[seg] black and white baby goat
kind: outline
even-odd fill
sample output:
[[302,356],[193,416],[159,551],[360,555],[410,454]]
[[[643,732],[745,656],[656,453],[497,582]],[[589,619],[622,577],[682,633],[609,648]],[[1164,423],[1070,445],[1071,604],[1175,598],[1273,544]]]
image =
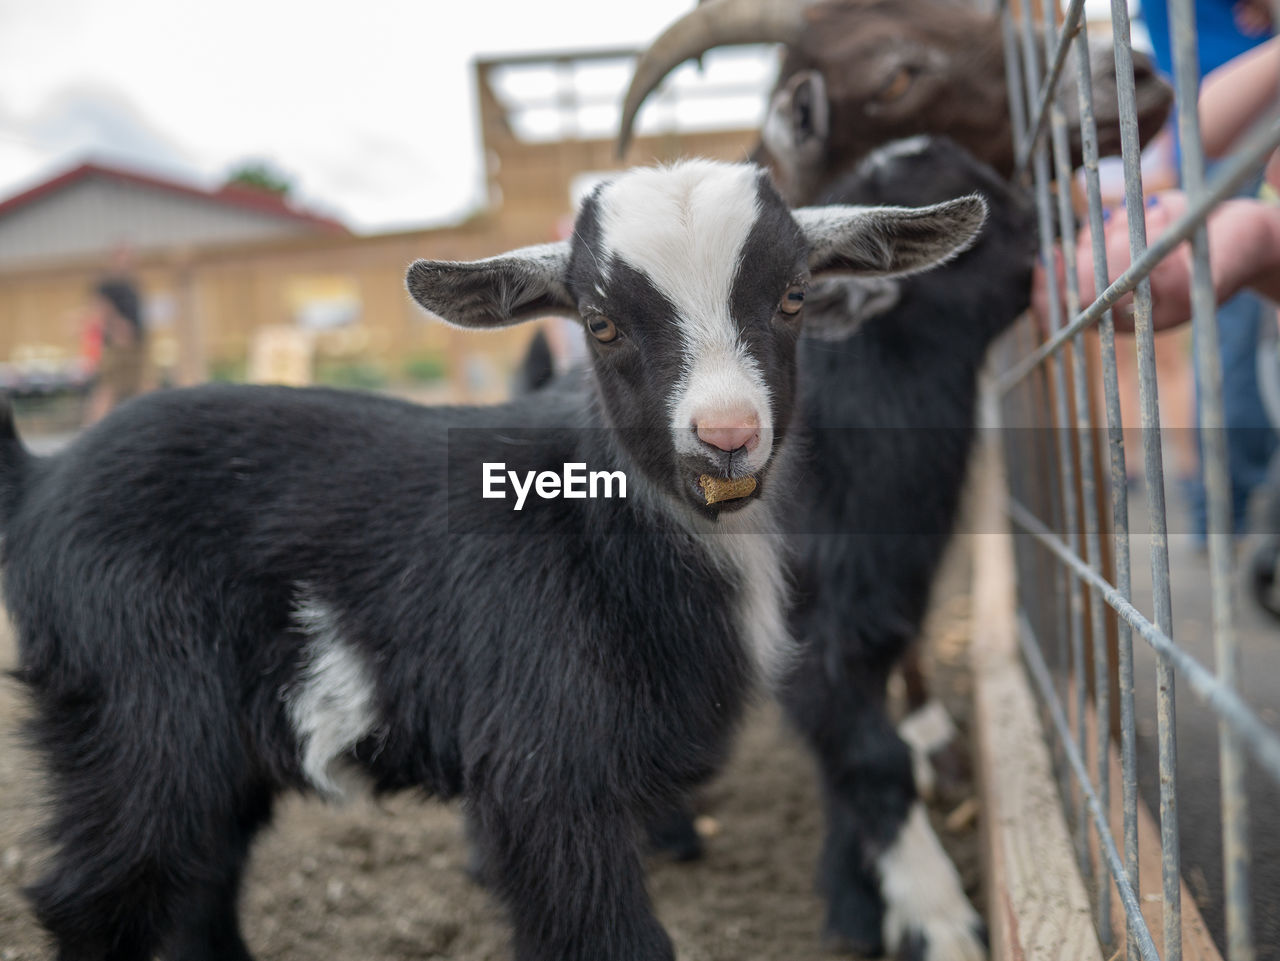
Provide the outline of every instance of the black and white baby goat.
[[[787,650],[777,513],[794,402],[798,306],[808,277],[831,270],[887,275],[923,269],[968,245],[984,219],[984,202],[973,196],[921,210],[833,208],[789,212],[758,168],[690,162],[627,173],[597,189],[579,215],[573,240],[472,263],[417,262],[409,270],[408,289],[425,308],[461,326],[488,329],[554,311],[580,316],[591,335],[593,375],[581,391],[551,391],[494,409],[425,408],[377,397],[327,391],[221,386],[155,394],[127,404],[54,458],[30,457],[5,416],[0,444],[0,509],[6,601],[21,638],[18,672],[35,704],[31,732],[51,774],[53,863],[29,892],[37,916],[57,940],[60,959],[248,959],[235,915],[245,856],[282,790],[339,791],[340,774],[363,773],[380,792],[409,788],[466,800],[489,881],[509,910],[521,961],[663,961],[674,954],[648,903],[634,825],[714,770],[754,678],[778,674]],[[555,500],[518,513],[480,499],[483,461],[556,472],[572,462],[628,475],[626,500]],[[709,506],[700,475],[756,479],[753,493]]]

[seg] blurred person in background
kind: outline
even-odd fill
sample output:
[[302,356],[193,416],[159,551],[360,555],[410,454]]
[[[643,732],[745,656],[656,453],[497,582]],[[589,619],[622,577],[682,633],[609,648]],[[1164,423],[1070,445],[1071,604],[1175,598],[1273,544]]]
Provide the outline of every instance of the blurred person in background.
[[[1275,97],[1276,85],[1267,85],[1260,99],[1251,87],[1251,71],[1241,69],[1251,52],[1264,45],[1275,32],[1268,0],[1199,0],[1194,4],[1201,85],[1199,108],[1201,132],[1207,158],[1211,161],[1224,157],[1236,140]],[[1276,448],[1276,438],[1262,398],[1257,375],[1258,346],[1263,322],[1274,318],[1274,313],[1257,294],[1247,289],[1221,301],[1217,313],[1223,372],[1223,408],[1232,491],[1233,530],[1238,533],[1245,531],[1248,500],[1253,490],[1266,481],[1270,460]],[[1142,7],[1158,65],[1170,76],[1173,69],[1169,18],[1166,0],[1146,0]],[[1201,469],[1187,487],[1193,533],[1203,545],[1206,528],[1206,496]],[[1261,176],[1243,186],[1237,196],[1255,197],[1261,185]],[[1197,398],[1201,389],[1201,374],[1193,360]],[[1229,109],[1231,102],[1247,107],[1243,110]],[[1213,177],[1213,163],[1208,164],[1207,175]]]
[[146,378],[147,342],[142,316],[141,300],[136,284],[125,275],[104,278],[94,289],[93,322],[99,330],[100,355],[95,382],[90,392],[84,419],[85,426],[96,423],[116,405],[144,391]]

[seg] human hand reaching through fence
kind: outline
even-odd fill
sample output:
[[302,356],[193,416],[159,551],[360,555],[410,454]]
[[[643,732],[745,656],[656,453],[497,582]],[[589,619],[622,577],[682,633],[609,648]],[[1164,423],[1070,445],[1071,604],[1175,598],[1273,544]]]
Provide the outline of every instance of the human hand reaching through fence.
[[[1221,203],[1207,221],[1211,272],[1216,303],[1221,303],[1246,287],[1273,299],[1280,300],[1280,207],[1251,199],[1236,199]],[[1190,278],[1191,258],[1189,243],[1182,243],[1160,262],[1151,273],[1153,327],[1157,330],[1178,326],[1191,318]],[[1104,227],[1108,277],[1112,282],[1130,266],[1128,219],[1123,209],[1109,215]],[[1146,230],[1149,243],[1165,231],[1186,210],[1186,197],[1181,191],[1165,191],[1149,197],[1145,211]],[[1076,238],[1075,251],[1081,306],[1085,307],[1096,298],[1090,230],[1085,227]],[[1038,266],[1033,277],[1032,309],[1042,321],[1048,316],[1049,286],[1045,267]],[[1113,313],[1117,330],[1133,330],[1133,294],[1127,294],[1118,301]],[[1060,297],[1065,291],[1065,266],[1061,250],[1054,248],[1054,262]]]

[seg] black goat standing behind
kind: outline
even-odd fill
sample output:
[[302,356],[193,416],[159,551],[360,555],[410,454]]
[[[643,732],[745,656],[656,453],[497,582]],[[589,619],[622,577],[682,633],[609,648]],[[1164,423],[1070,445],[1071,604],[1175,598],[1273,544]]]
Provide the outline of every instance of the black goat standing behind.
[[[932,584],[955,525],[975,430],[978,375],[989,345],[1027,307],[1035,236],[1030,200],[950,141],[920,138],[885,148],[827,191],[823,203],[879,204],[926,203],[951,191],[978,191],[988,199],[988,223],[975,245],[930,275],[848,285],[849,301],[831,294],[846,287],[839,279],[810,297],[807,333],[800,344],[801,392],[798,403],[807,470],[791,521],[797,548],[797,594],[790,625],[803,654],[782,696],[785,708],[819,758],[828,823],[819,881],[829,903],[828,932],[869,957],[886,947],[908,957],[945,961],[967,957],[960,931],[931,936],[929,892],[953,880],[924,872],[908,880],[887,878],[885,861],[908,830],[920,831],[917,794],[910,749],[890,722],[885,703],[887,678],[922,628]],[[895,903],[894,885],[909,884],[922,909],[920,917],[897,923],[911,909]],[[856,332],[840,340],[817,337],[824,327],[846,327],[856,318]]]

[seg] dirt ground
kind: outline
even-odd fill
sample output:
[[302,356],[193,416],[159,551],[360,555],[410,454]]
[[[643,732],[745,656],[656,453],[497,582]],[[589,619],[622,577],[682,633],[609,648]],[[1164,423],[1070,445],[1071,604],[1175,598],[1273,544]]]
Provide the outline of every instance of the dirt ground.
[[[466,855],[457,808],[406,796],[379,804],[365,799],[336,809],[312,800],[289,799],[255,848],[243,909],[247,940],[260,961],[411,961],[431,958],[471,961],[509,958],[508,933],[501,911],[464,873]],[[651,887],[658,911],[684,961],[827,961],[834,956],[821,943],[822,906],[814,892],[813,873],[821,836],[821,820],[810,759],[770,706],[755,711],[738,743],[732,764],[701,798],[708,856],[697,864],[652,863]],[[53,955],[20,896],[20,887],[38,876],[41,853],[31,838],[42,796],[33,758],[15,743],[14,730],[24,708],[16,683],[0,679],[0,961],[44,961]],[[968,618],[963,576],[952,570],[931,619],[927,662],[949,707],[965,730],[970,715],[967,664]],[[956,801],[932,813],[940,835],[959,865],[971,896],[982,911],[977,858],[977,828],[972,817],[957,817]],[[6,624],[0,634],[0,669],[13,666],[13,640]]]

